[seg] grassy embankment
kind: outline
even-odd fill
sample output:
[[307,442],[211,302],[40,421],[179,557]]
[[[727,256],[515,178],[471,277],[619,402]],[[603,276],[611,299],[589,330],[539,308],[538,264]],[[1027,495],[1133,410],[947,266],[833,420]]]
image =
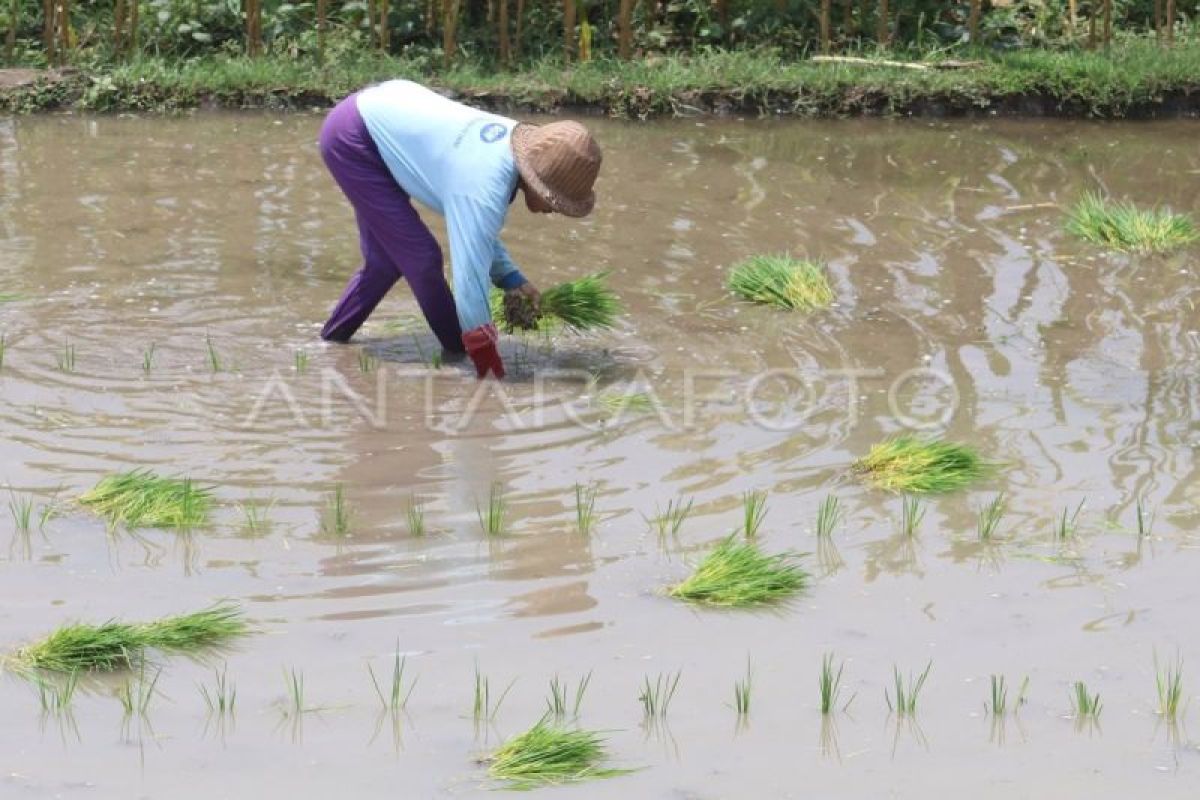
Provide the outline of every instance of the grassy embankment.
[[41,82],[0,89],[0,109],[28,111],[67,107],[83,110],[170,110],[197,107],[303,108],[328,105],[365,84],[397,76],[420,80],[486,105],[534,111],[584,107],[623,116],[700,112],[777,113],[806,116],[870,114],[948,115],[978,113],[1107,117],[1200,114],[1200,43],[1182,44],[1168,51],[1146,41],[1129,41],[1106,53],[1032,51],[988,56],[982,66],[948,70],[819,63],[790,60],[773,51],[706,52],[700,55],[656,57],[628,62],[603,60],[567,67],[555,61],[535,62],[515,71],[497,72],[466,63],[444,70],[432,70],[402,58],[369,58],[321,66],[301,60],[267,57],[255,60],[217,57],[173,63],[151,59],[70,73],[56,84]]

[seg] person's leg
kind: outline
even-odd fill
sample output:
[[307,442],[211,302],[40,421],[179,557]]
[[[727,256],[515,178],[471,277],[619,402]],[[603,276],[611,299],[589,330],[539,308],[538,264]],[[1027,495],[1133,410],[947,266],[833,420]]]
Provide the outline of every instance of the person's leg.
[[321,134],[321,152],[331,173],[355,209],[364,259],[363,268],[352,278],[322,334],[327,339],[344,342],[350,338],[401,275],[407,279],[431,328],[446,349],[457,352],[463,349],[454,302],[443,273],[442,254],[436,240],[420,218],[407,194],[394,180],[370,138],[352,97],[339,104],[328,118]]

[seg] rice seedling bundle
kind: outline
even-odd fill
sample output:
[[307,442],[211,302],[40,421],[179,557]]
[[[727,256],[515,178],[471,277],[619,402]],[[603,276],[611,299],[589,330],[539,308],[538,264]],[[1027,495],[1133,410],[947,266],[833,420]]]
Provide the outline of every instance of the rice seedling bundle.
[[151,648],[170,653],[188,653],[223,644],[248,633],[249,629],[238,606],[226,602],[195,613],[172,616],[148,623],[132,623],[109,621],[99,625],[76,623],[62,626],[45,638],[17,651],[11,660],[23,668],[69,673],[81,670],[107,671],[129,667],[142,661],[146,650]]
[[822,265],[811,261],[793,259],[785,255],[757,255],[749,258],[734,266],[729,276],[728,285],[731,291],[748,301],[794,310],[807,311],[828,307],[834,301],[834,294]]
[[135,470],[105,477],[91,490],[79,498],[80,504],[87,506],[114,525],[120,523],[133,527],[141,526],[186,529],[206,524],[212,503],[211,493],[208,488],[197,486],[192,480],[160,477],[149,470]]
[[542,292],[539,308],[535,310],[530,299],[519,293],[492,292],[491,299],[493,317],[505,320],[506,330],[545,330],[560,325],[575,331],[582,331],[612,328],[623,309],[620,299],[606,284],[608,272],[599,272],[556,285]]
[[960,443],[902,435],[873,446],[867,455],[855,462],[853,469],[878,487],[890,491],[916,493],[944,493],[962,488],[989,471],[990,467],[972,447]]
[[1097,193],[1087,192],[1069,213],[1066,227],[1069,232],[1087,241],[1119,251],[1148,252],[1166,252],[1200,240],[1200,230],[1190,217],[1159,208],[1140,209],[1131,202],[1109,201]]
[[557,727],[544,718],[529,730],[509,740],[489,757],[488,773],[491,777],[508,783],[508,788],[525,790],[540,787],[610,777],[625,773],[629,770],[602,767],[606,755],[603,736],[598,732]]
[[764,554],[754,542],[742,541],[734,534],[724,540],[702,560],[692,575],[684,581],[668,589],[668,594],[684,601],[708,605],[732,607],[749,607],[765,605],[785,600],[804,589],[809,579],[808,573],[795,562],[797,555],[788,552],[772,555]]

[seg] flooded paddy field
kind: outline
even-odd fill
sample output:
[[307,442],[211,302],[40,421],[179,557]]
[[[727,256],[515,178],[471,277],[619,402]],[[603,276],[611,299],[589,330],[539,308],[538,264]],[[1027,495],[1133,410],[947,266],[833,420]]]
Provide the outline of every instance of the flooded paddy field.
[[[1088,189],[1200,214],[1200,156],[1194,124],[675,121],[641,125],[594,121],[605,155],[596,214],[587,220],[536,219],[515,207],[504,239],[529,278],[544,285],[604,269],[628,309],[617,329],[604,335],[504,338],[511,380],[479,385],[464,364],[434,365],[436,347],[405,287],[397,286],[352,346],[321,344],[318,330],[359,259],[352,216],[315,152],[319,115],[200,115],[185,118],[47,117],[0,120],[0,333],[0,481],[13,511],[32,506],[32,529],[0,515],[0,639],[7,654],[70,621],[144,620],[236,601],[256,633],[202,659],[154,655],[146,713],[127,713],[120,699],[138,675],[85,676],[66,713],[43,712],[35,685],[10,672],[0,677],[0,797],[473,797],[494,789],[478,759],[541,718],[553,677],[574,686],[590,672],[578,724],[606,732],[611,765],[634,772],[550,792],[589,798],[985,797],[1195,797],[1200,775],[1200,723],[1188,703],[1200,681],[1195,612],[1200,596],[1200,247],[1165,256],[1114,255],[1067,236],[1063,210]],[[794,603],[769,611],[699,609],[665,596],[714,543],[738,529],[746,492],[766,492],[762,549],[801,551],[812,581]],[[903,497],[868,487],[849,469],[875,442],[910,431],[973,444],[996,469],[965,491],[927,498],[913,536],[900,531]],[[108,526],[72,501],[108,474],[142,467],[214,487],[213,524],[185,533]],[[827,310],[797,315],[736,301],[724,287],[729,266],[750,254],[785,251],[825,261],[837,301]],[[414,686],[404,713],[383,712],[367,666],[387,685],[397,647]],[[931,664],[915,716],[891,714],[894,669],[915,674]],[[663,720],[645,721],[639,697],[647,680],[679,673],[678,689]],[[840,708],[820,714],[817,679],[825,653],[844,666]],[[1174,723],[1160,714],[1156,677],[1182,660],[1182,707]],[[237,688],[234,715],[213,714],[198,686],[215,691],[215,669]],[[507,502],[505,532],[485,536],[478,514],[496,485]],[[1003,491],[1007,510],[990,542],[979,541],[977,511]],[[1070,691],[1078,680],[1103,700],[1095,722],[1073,718]],[[577,532],[575,485],[595,487],[596,529]],[[503,701],[489,723],[472,714],[477,673]],[[816,536],[818,508],[832,494],[844,510],[828,537]],[[693,503],[674,536],[651,523],[666,507]],[[992,675],[1006,678],[1009,712],[989,714]],[[344,534],[328,521],[339,485],[349,517]],[[650,406],[622,410],[602,398],[646,393]],[[425,512],[425,535],[412,535],[407,512],[414,499]],[[750,713],[733,708],[749,662]]]

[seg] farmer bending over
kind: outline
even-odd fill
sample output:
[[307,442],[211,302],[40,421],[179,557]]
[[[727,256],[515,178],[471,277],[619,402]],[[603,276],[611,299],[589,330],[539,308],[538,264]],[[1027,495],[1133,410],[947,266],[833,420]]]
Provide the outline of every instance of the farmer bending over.
[[[329,114],[320,133],[320,149],[326,165],[355,210],[364,264],[350,281],[321,334],[325,340],[348,342],[400,276],[407,280],[431,329],[448,352],[469,354],[480,377],[505,377],[489,302],[489,284],[526,297],[536,308],[541,295],[521,273],[498,238],[509,206],[520,188],[530,212],[586,216],[594,206],[593,185],[601,163],[601,150],[585,127],[569,120],[536,126],[483,112],[452,101],[410,81],[392,81],[366,89],[343,100]],[[446,217],[455,294],[447,286],[439,245],[414,208],[412,198]]]

